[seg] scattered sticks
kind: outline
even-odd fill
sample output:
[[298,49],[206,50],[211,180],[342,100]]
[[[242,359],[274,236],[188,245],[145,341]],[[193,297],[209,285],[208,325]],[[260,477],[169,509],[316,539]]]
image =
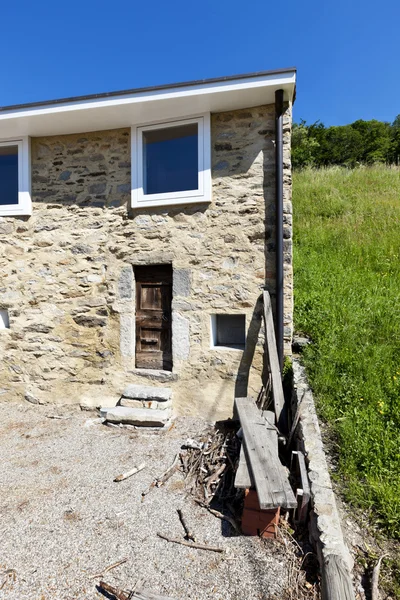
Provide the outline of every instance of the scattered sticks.
[[196,540],[193,534],[188,527],[181,509],[177,509],[178,515],[182,525],[185,532],[185,539],[187,540],[191,540],[192,542],[196,542]]
[[210,506],[205,503],[195,499],[195,502],[207,510],[213,515],[219,519],[227,521],[237,533],[241,534],[241,530],[239,525],[234,518],[229,516],[230,515],[225,515],[219,511],[216,510],[211,508]]
[[46,415],[45,414],[46,418],[58,420],[68,420],[72,417],[71,416],[53,415]]
[[178,468],[179,453],[176,455],[172,464],[162,475],[156,478],[156,484],[155,482],[156,487],[160,487],[169,479],[170,479],[175,472]]
[[96,574],[91,577],[92,579],[97,578],[99,578],[103,576],[108,572],[113,569],[125,563],[129,559],[125,558],[121,560],[116,562],[109,566],[99,573]]
[[152,488],[156,487],[160,487],[166,483],[169,480],[179,467],[179,452],[175,457],[175,458],[172,464],[164,473],[159,476],[155,478],[148,488],[142,492],[142,502],[146,495],[150,492]]
[[119,600],[174,600],[168,597],[155,594],[146,590],[138,589],[137,586],[132,590],[128,592],[118,588],[112,586],[103,581],[100,581],[99,586],[103,591]]
[[160,533],[157,533],[158,536],[166,541],[186,546],[197,549],[206,550],[219,553],[223,553],[223,548],[212,546],[206,544],[202,544],[191,542],[170,537]]
[[145,468],[145,463],[141,463],[138,467],[135,467],[131,470],[125,473],[119,475],[112,481],[116,482],[119,482],[124,480],[130,477],[139,472]]

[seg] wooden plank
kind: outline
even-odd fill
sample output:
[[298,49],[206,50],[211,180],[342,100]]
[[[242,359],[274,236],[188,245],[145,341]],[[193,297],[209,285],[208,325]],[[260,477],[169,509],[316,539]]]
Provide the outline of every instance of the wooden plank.
[[321,596],[323,600],[354,600],[355,596],[350,572],[342,557],[338,555],[332,554],[322,558],[321,570],[322,576],[322,583]]
[[288,482],[285,470],[279,459],[276,449],[276,431],[267,427],[265,422],[254,402],[251,398],[235,398],[235,405],[243,431],[243,445],[247,462],[253,475],[261,509],[268,509],[280,507],[287,508],[295,508],[298,504]]
[[276,419],[279,430],[283,433],[287,433],[287,417],[283,391],[281,374],[276,342],[274,325],[272,311],[271,300],[268,291],[263,291],[263,297],[264,311],[265,333],[272,383],[272,389]]
[[255,484],[253,476],[251,471],[248,466],[245,455],[244,446],[243,443],[240,452],[239,463],[235,478],[234,486],[238,489],[247,489],[254,488]]
[[297,521],[301,523],[305,523],[308,515],[308,508],[311,496],[310,486],[304,456],[301,451],[292,451],[292,466],[291,471],[296,470],[297,473],[300,480],[301,490],[301,495],[298,493],[298,508],[296,518]]

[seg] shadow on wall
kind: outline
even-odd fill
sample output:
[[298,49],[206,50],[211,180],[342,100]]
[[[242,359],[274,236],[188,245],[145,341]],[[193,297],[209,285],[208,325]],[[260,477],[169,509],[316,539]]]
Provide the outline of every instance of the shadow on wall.
[[[247,333],[245,349],[243,352],[238,371],[235,387],[235,397],[246,397],[248,394],[248,387],[250,371],[252,365],[255,352],[258,344],[260,331],[262,322],[263,306],[263,299],[261,295],[257,301],[253,311],[252,316]],[[261,376],[262,383],[264,386],[268,378],[268,367],[265,355],[263,352],[263,364]]]

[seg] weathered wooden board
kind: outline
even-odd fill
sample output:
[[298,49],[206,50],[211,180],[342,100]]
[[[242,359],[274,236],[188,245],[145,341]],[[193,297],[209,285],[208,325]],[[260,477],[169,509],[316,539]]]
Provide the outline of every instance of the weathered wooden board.
[[238,469],[236,470],[235,483],[234,484],[237,489],[247,489],[254,488],[255,484],[253,476],[251,471],[248,467],[245,455],[244,447],[242,443],[240,454]]
[[285,405],[279,361],[276,342],[270,295],[267,291],[263,291],[264,316],[266,343],[268,353],[272,384],[272,389],[276,419],[279,430],[283,433],[287,433],[287,417]]
[[[255,488],[255,483],[253,475],[250,467],[247,462],[244,447],[243,443],[240,452],[239,463],[235,478],[235,487],[238,489],[244,489]],[[274,426],[275,418],[274,412],[270,411],[263,411],[263,417],[265,420],[267,428],[272,428],[273,431],[277,431]],[[277,454],[278,456],[278,440],[276,435],[275,438],[276,441],[275,448]]]
[[323,558],[323,564],[321,565],[322,579],[322,584],[321,595],[323,600],[354,600],[355,596],[351,576],[348,568],[341,556],[333,554]]
[[292,451],[292,464],[291,471],[296,470],[301,483],[301,501],[298,493],[298,508],[296,518],[297,522],[306,523],[308,512],[308,506],[310,501],[311,495],[310,487],[304,455],[301,451]]
[[266,422],[259,411],[253,399],[249,398],[235,398],[235,405],[243,431],[243,446],[248,468],[253,476],[261,510],[280,507],[287,508],[295,508],[297,504],[294,494],[288,481],[286,472],[280,461],[276,448],[276,438],[277,434],[275,430],[267,426]]

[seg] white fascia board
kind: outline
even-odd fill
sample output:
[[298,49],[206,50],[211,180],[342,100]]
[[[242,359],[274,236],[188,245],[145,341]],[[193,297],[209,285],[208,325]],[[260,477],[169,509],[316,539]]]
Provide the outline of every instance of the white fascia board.
[[21,108],[0,113],[0,139],[20,135],[42,136],[69,133],[78,133],[129,126],[151,121],[157,118],[161,120],[187,116],[195,113],[220,112],[265,104],[273,103],[275,90],[284,89],[286,100],[292,100],[295,86],[295,70],[279,74],[258,76],[214,83],[201,83],[194,85],[139,92],[115,97],[89,99],[50,105]]

